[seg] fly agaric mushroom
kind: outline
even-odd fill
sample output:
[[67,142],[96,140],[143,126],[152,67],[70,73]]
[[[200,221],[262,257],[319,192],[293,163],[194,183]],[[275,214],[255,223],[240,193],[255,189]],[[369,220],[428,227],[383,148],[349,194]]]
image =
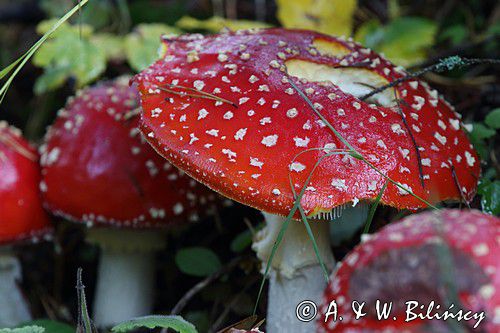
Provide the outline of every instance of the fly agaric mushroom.
[[75,98],[70,99],[47,134],[41,160],[43,177],[42,188],[46,205],[52,212],[67,219],[84,223],[89,228],[87,239],[98,244],[101,251],[94,309],[94,318],[98,326],[105,327],[130,318],[150,313],[153,305],[154,251],[164,247],[164,234],[154,229],[165,227],[184,220],[196,221],[207,211],[215,196],[212,192],[185,175],[159,156],[143,139],[138,128],[138,95],[135,89],[128,87],[128,79],[122,78],[112,82],[105,83],[80,91]]
[[39,190],[40,172],[37,152],[22,138],[19,130],[2,121],[0,125],[0,235],[0,327],[10,327],[31,319],[31,314],[17,284],[21,278],[21,267],[19,261],[14,255],[10,246],[25,240],[36,242],[41,239],[49,239],[52,234],[52,228],[47,215],[42,206],[42,202]]
[[[485,310],[485,316],[476,328],[482,332],[500,332],[499,306],[500,302],[500,264],[499,257],[500,219],[475,211],[444,210],[432,211],[410,216],[397,223],[387,226],[354,249],[341,263],[331,282],[325,291],[323,305],[318,312],[322,314],[319,332],[449,332],[445,326],[453,321],[469,331],[479,321],[479,317],[461,322],[451,318],[447,320],[416,319],[406,322],[407,315],[405,311],[409,306],[413,314],[421,313],[425,314],[431,302],[435,303],[432,314],[441,314],[449,308],[450,304],[458,300],[460,304],[454,304],[449,313],[456,313],[461,309],[478,313]],[[377,320],[375,311],[377,299],[383,305],[393,301],[389,320]],[[354,300],[367,303],[363,308],[368,315],[355,321],[352,315],[351,303]],[[338,314],[343,320],[333,321],[331,315],[326,318],[330,302],[336,300]],[[419,306],[414,308],[415,303],[404,304],[409,301],[418,302]],[[450,276],[453,288],[449,288]],[[426,306],[423,310],[420,305]]]
[[[414,79],[378,93],[366,100],[360,98],[377,87],[404,76],[406,72],[372,51],[352,41],[307,31],[278,29],[240,31],[204,37],[200,35],[188,35],[165,39],[165,55],[135,78],[140,90],[143,109],[141,128],[150,143],[168,160],[194,178],[227,197],[266,212],[267,227],[262,231],[254,245],[259,257],[266,262],[282,223],[293,207],[296,197],[290,186],[294,185],[296,193],[306,187],[300,203],[307,217],[323,219],[338,215],[344,206],[374,200],[387,180],[380,174],[385,174],[399,185],[389,184],[381,198],[382,203],[396,208],[417,209],[427,205],[409,192],[432,203],[448,200],[471,200],[475,193],[477,180],[480,171],[478,157],[462,129],[458,113],[424,82]],[[267,322],[268,332],[310,332],[314,324],[299,323],[295,318],[295,306],[304,299],[319,300],[325,283],[304,227],[297,223],[291,223],[273,263],[274,272],[271,276]],[[332,261],[329,245],[328,223],[311,223],[321,255],[328,264]],[[291,83],[307,96],[316,109],[372,166],[346,153],[348,147],[311,108]],[[296,209],[293,218],[301,218]]]

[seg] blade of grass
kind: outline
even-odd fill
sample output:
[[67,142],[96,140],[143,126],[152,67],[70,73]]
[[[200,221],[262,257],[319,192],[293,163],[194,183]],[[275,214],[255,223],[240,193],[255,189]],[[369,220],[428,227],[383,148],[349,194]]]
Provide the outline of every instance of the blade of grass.
[[0,80],[4,77],[20,62],[24,56],[24,55],[22,56],[6,67],[1,71],[0,72]]
[[[315,238],[313,234],[309,223],[301,205],[299,205],[299,210],[301,217],[306,229],[310,239],[313,245],[314,251],[324,275],[325,280],[328,284],[329,279],[329,275],[325,264],[319,252],[319,251]],[[317,222],[320,223],[327,223],[325,222]]]
[[[314,236],[311,229],[309,222],[305,213],[300,203],[303,196],[298,197],[293,184],[290,171],[289,174],[289,178],[291,190],[293,194],[295,201],[299,203],[298,208],[303,222],[309,237],[313,245],[314,251],[324,275],[326,281],[327,283],[329,279],[329,275],[325,264],[319,252],[318,246]],[[318,162],[309,175],[308,179],[303,186],[304,190],[308,186],[313,173],[316,168],[321,162],[325,158],[329,156],[344,154],[350,154],[350,151],[334,150],[336,151],[321,157]],[[310,148],[299,153],[293,158],[292,163],[301,155],[306,152],[317,150],[325,150],[325,148]],[[305,191],[300,192],[303,194]]]
[[363,233],[368,233],[374,216],[376,210],[387,187],[388,183],[388,181],[386,181],[383,186],[381,190],[375,200],[372,204],[370,208],[369,214],[368,214],[366,222]]
[[[439,271],[438,273],[444,284],[446,301],[447,302],[446,306],[453,304],[460,309],[465,309],[459,297],[459,292],[456,283],[456,271],[453,264],[454,260],[451,249],[446,240],[445,233],[442,223],[442,215],[435,214],[437,218],[434,225],[437,235],[443,241],[436,245],[435,251],[439,265]],[[447,326],[450,327],[451,331],[459,333],[466,332],[465,327],[458,321],[452,320],[450,321],[446,321]]]
[[97,333],[97,330],[93,324],[88,313],[88,310],[86,300],[85,291],[85,287],[82,282],[82,268],[78,268],[77,273],[77,284],[76,284],[78,304],[78,314],[77,333]]
[[0,104],[2,103],[7,91],[11,84],[14,79],[27,62],[34,54],[38,49],[50,36],[56,30],[90,0],[82,0],[76,5],[55,23],[53,27],[42,36],[28,51],[15,61],[0,72],[0,79],[12,71],[12,73],[7,80],[0,89]]
[[358,159],[363,161],[367,165],[378,173],[388,181],[402,190],[424,203],[430,208],[437,209],[436,207],[426,200],[415,194],[410,190],[403,186],[399,183],[395,181],[385,174],[371,163],[348,142],[326,119],[314,106],[310,100],[296,85],[292,80],[290,76],[288,76],[288,80],[291,85],[306,102],[310,107],[318,116],[329,129],[336,135],[338,139],[348,147],[351,151],[351,156]]
[[[262,294],[266,279],[267,279],[271,265],[277,250],[282,240],[288,226],[300,205],[300,199],[303,195],[306,189],[307,185],[303,186],[288,215],[282,225],[275,241],[272,248],[271,253],[267,261],[265,270],[259,289],[255,305],[253,310],[253,314],[255,315]],[[319,160],[318,160],[308,176],[305,184],[309,183],[315,170],[319,165],[323,159],[329,156],[340,154],[346,154],[343,152],[334,152],[321,157]]]

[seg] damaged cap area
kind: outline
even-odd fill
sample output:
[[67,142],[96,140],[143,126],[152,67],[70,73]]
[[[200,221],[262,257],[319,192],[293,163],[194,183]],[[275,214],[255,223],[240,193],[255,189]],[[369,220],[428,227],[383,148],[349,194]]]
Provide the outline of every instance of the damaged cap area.
[[[404,330],[411,332],[448,332],[445,322],[438,320],[417,320],[405,322],[406,301],[415,301],[427,308],[432,301],[441,308],[432,311],[441,313],[448,308],[450,300],[457,299],[461,303],[454,305],[474,312],[485,311],[485,318],[477,329],[480,331],[491,332],[499,330],[498,307],[500,296],[498,289],[499,271],[498,250],[500,235],[500,219],[476,211],[440,210],[413,215],[387,227],[373,235],[344,258],[324,293],[324,302],[319,312],[323,314],[332,300],[337,300],[339,313],[351,313],[351,301],[356,300],[366,302],[367,316],[359,320],[347,316],[340,322],[319,320],[321,332],[400,332]],[[377,300],[383,303],[393,302],[391,316],[396,316],[397,320],[377,320],[375,305]],[[450,295],[448,279],[452,281],[457,294]],[[476,323],[472,321],[460,323],[471,327]]]
[[38,186],[41,177],[37,151],[21,136],[21,132],[16,128],[10,126],[5,122],[0,120],[0,222],[0,245],[6,245],[21,241],[29,241],[36,242],[43,239],[50,239],[53,231],[50,221],[42,206],[42,202]]
[[196,179],[226,196],[269,213],[287,215],[295,202],[289,178],[298,193],[319,159],[329,153],[336,154],[324,158],[314,172],[302,198],[302,206],[309,217],[345,203],[375,199],[386,180],[367,164],[346,154],[346,147],[314,112],[292,86],[290,80],[305,94],[333,127],[373,165],[401,185],[389,184],[382,197],[382,203],[399,208],[415,209],[427,205],[407,192],[410,191],[432,203],[448,200],[471,200],[475,193],[477,180],[480,170],[478,157],[462,128],[459,116],[448,103],[424,82],[414,79],[375,95],[365,101],[359,98],[372,89],[404,76],[406,72],[372,51],[352,41],[307,31],[279,29],[249,30],[210,36],[188,35],[163,40],[166,50],[164,57],[134,78],[141,93],[143,110],[141,127],[146,137],[164,157]]
[[85,222],[89,225],[98,224],[126,227],[160,227],[178,221],[188,220],[195,221],[204,216],[215,202],[215,194],[183,173],[159,156],[143,138],[138,128],[139,115],[138,94],[134,88],[128,86],[128,79],[121,78],[114,81],[101,84],[78,92],[76,97],[69,99],[65,108],[59,111],[56,121],[49,130],[41,150],[42,156],[41,160],[43,177],[41,187],[47,207],[54,213],[72,220]]

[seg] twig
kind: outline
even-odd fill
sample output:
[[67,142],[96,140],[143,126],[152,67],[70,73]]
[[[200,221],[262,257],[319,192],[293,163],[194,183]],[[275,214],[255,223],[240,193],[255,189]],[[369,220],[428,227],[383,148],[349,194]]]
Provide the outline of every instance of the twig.
[[[204,92],[196,89],[184,86],[178,85],[166,84],[162,87],[158,87],[160,90],[177,95],[182,96],[186,96],[204,98],[213,100],[229,104],[237,108],[237,107],[236,103],[209,93]],[[194,92],[195,93],[189,93],[181,91],[176,91],[172,89],[165,88],[164,86],[166,86],[170,88],[179,88]]]
[[465,197],[458,179],[455,168],[450,158],[449,162],[451,166],[452,177],[461,197],[461,201],[463,201],[470,210],[471,208],[468,202]]
[[215,272],[193,286],[177,303],[174,307],[171,312],[172,315],[176,315],[179,314],[191,299],[202,290],[216,280],[222,275],[230,271],[242,261],[247,257],[237,257],[216,272]]
[[385,90],[396,86],[402,83],[412,79],[420,76],[428,72],[438,72],[449,71],[461,67],[484,63],[487,64],[500,64],[500,59],[489,59],[463,58],[459,56],[452,56],[440,60],[436,63],[425,68],[390,82],[390,83],[383,86],[379,87],[364,95],[360,97],[360,100],[365,100],[372,96],[381,92]]
[[212,333],[217,331],[217,330],[222,324],[225,319],[233,307],[245,292],[259,280],[259,277],[254,277],[239,293],[232,298],[230,302],[226,306],[223,311],[215,321],[214,323],[208,331],[208,333]]
[[[33,153],[8,136],[6,136],[0,135],[0,143],[4,143],[5,144],[9,147],[11,148],[18,153],[29,159],[33,161],[37,161],[37,156]],[[0,157],[6,157],[4,156],[6,155],[2,156]]]

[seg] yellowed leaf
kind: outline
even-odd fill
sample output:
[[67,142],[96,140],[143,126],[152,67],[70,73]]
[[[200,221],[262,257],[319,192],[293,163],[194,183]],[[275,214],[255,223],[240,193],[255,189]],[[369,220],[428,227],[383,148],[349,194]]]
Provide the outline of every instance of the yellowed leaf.
[[352,31],[353,19],[353,15],[357,5],[357,0],[277,0],[278,11],[277,16],[282,25],[287,28],[294,28],[307,29],[329,34],[350,36]]
[[239,30],[253,28],[266,28],[271,26],[265,23],[261,22],[246,20],[232,20],[214,16],[208,19],[204,20],[199,20],[195,18],[188,16],[183,16],[180,20],[176,22],[176,26],[185,30],[205,30],[213,32],[218,32],[223,29],[227,28],[234,31]]

